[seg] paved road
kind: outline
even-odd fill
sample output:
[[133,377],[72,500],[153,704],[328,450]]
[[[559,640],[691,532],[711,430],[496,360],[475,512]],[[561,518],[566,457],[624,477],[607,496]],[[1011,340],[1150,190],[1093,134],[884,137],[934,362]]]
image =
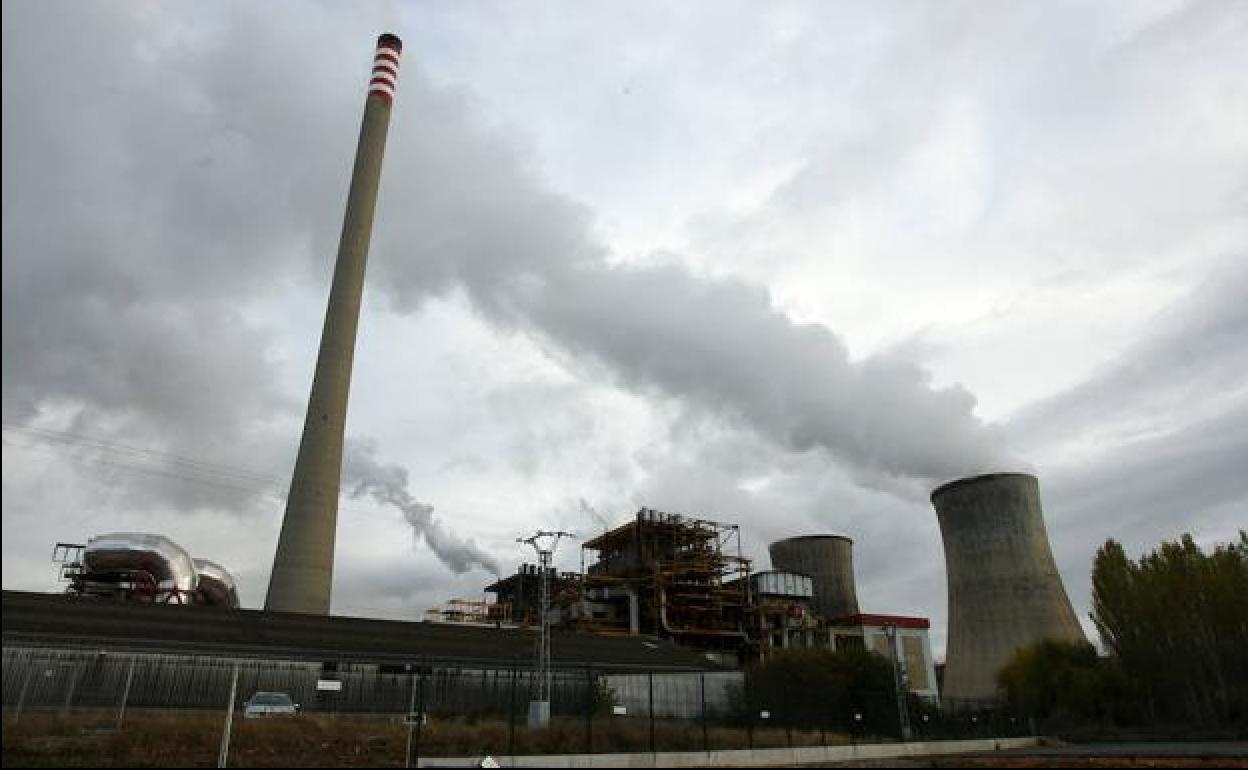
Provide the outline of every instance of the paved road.
[[1151,742],[1074,744],[1063,746],[1041,747],[1011,750],[1000,753],[1012,755],[1041,756],[1123,757],[1132,756],[1161,758],[1166,757],[1195,757],[1248,758],[1248,742],[1232,742],[1204,741],[1200,742]]
[[[1075,766],[1082,767],[1089,766],[1084,760],[1095,762],[1097,767],[1105,766],[1101,760],[1128,762],[1133,759],[1171,761],[1187,766],[1202,765],[1205,760],[1218,767],[1239,766],[1239,759],[1248,768],[1248,742],[1204,742],[1147,742],[1084,744],[1048,747],[1039,747],[932,757],[897,758],[821,763],[804,767],[849,767],[938,768],[956,767],[960,757],[979,767],[995,765],[998,759],[1001,767],[1033,766],[1050,767]],[[1031,765],[1028,760],[1034,760],[1041,764]],[[1165,766],[1150,763],[1146,766]]]

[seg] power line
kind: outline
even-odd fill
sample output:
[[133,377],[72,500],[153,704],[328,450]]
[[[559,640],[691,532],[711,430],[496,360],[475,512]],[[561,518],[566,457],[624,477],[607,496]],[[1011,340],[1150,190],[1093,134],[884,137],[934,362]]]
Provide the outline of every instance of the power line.
[[37,428],[6,422],[2,426],[7,430],[17,431],[47,441],[51,441],[69,445],[78,445],[106,451],[136,455],[140,457],[159,459],[164,461],[197,469],[208,470],[217,474],[235,476],[254,481],[277,483],[277,479],[248,469],[192,458],[166,451],[136,446],[71,432]]
[[[152,465],[146,465],[99,457],[73,457],[75,461],[88,465],[114,467],[151,475],[191,482],[199,484],[248,493],[277,492],[279,488],[269,485],[251,485],[245,486],[227,483],[228,479],[215,479],[199,475],[178,472]],[[2,445],[14,448],[44,452],[48,454],[58,455],[55,447],[42,446],[29,444],[21,444],[5,439]],[[99,479],[100,483],[105,483],[103,479]]]
[[[27,434],[42,444],[21,444],[4,438],[3,445],[14,448],[55,454],[58,447],[68,450],[76,446],[122,456],[112,458],[71,455],[72,459],[85,464],[106,466],[208,486],[253,494],[266,494],[278,500],[285,499],[286,481],[245,468],[200,460],[161,450],[140,447],[74,433],[29,427],[4,421],[4,430]],[[339,511],[359,516],[376,517],[376,512],[339,505]],[[161,467],[150,463],[159,461],[170,462],[175,468]],[[103,479],[97,478],[92,480],[102,484],[108,483]]]

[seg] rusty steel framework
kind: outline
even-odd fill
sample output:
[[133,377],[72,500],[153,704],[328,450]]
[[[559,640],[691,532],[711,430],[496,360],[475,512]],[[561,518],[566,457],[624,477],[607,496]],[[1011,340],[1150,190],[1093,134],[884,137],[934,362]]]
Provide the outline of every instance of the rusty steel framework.
[[[492,604],[498,608],[499,622],[524,626],[539,626],[541,601],[540,596],[541,568],[537,565],[526,563],[519,566],[514,574],[501,578],[482,589],[487,593],[494,593],[498,600]],[[580,575],[574,572],[558,571],[552,567],[548,571],[550,602],[558,608],[574,602],[579,598]]]
[[439,623],[461,623],[481,625],[498,624],[509,621],[512,607],[506,602],[492,602],[484,600],[471,600],[453,597],[442,606],[430,607],[425,613],[425,621]]
[[583,612],[576,624],[580,630],[596,633],[643,633],[671,639],[696,648],[746,651],[750,644],[749,619],[754,610],[749,578],[751,562],[742,556],[739,526],[642,508],[631,521],[584,543],[582,548],[598,552],[598,558],[584,573],[581,602],[589,604],[628,600],[629,615]]

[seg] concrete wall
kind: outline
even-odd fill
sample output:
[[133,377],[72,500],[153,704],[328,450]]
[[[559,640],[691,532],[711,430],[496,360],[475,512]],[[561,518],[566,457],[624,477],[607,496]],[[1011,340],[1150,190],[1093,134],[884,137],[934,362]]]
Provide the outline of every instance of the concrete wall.
[[[1038,745],[1038,738],[1013,738],[939,741],[768,749],[687,752],[541,755],[492,758],[501,767],[575,768],[622,767],[707,767],[786,766],[925,756],[934,756],[1026,748]],[[421,758],[416,767],[481,767],[482,757],[458,758]]]
[[952,482],[934,490],[931,498],[939,520],[946,555],[949,630],[942,697],[953,699],[993,699],[997,694],[996,675],[1017,649],[1047,638],[1075,641],[1085,641],[1054,561],[1042,515],[1038,483],[1033,475],[1001,472]]

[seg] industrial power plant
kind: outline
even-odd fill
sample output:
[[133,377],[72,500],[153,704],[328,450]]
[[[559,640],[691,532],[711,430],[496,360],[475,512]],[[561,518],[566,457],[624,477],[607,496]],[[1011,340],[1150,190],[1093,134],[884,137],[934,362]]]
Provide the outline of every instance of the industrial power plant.
[[1043,639],[1080,640],[1084,637],[1057,570],[1045,528],[1037,478],[1023,473],[995,473],[950,481],[930,493],[943,538],[948,585],[948,643],[942,683],[932,653],[928,618],[862,611],[855,579],[852,538],[838,533],[800,534],[769,544],[770,568],[758,570],[741,549],[741,523],[641,507],[633,517],[581,543],[584,568],[576,572],[530,563],[482,588],[494,601],[455,600],[426,614],[424,624],[330,617],[346,414],[367,257],[402,44],[394,34],[377,38],[346,209],[306,416],[262,611],[240,609],[236,579],[221,564],[195,557],[164,535],[143,533],[99,534],[81,544],[58,543],[55,555],[68,596],[42,600],[5,591],[5,645],[21,640],[111,640],[130,649],[162,649],[161,644],[201,645],[224,654],[261,654],[271,648],[317,660],[384,659],[390,665],[420,655],[425,660],[508,664],[531,655],[535,630],[551,627],[559,636],[549,654],[555,665],[594,665],[629,670],[738,669],[789,648],[870,649],[893,661],[907,690],[923,699],[991,700],[997,697],[996,674],[1016,650]]
[[[735,670],[788,648],[868,649],[895,663],[907,691],[935,702],[992,702],[999,696],[995,675],[1016,650],[1044,639],[1079,640],[1085,639],[1056,569],[1044,525],[1037,478],[1023,473],[996,473],[949,482],[933,491],[932,500],[943,534],[948,580],[948,639],[943,667],[933,658],[928,618],[861,611],[854,574],[852,538],[837,534],[811,534],[782,539],[769,545],[771,569],[756,570],[741,548],[741,525],[643,507],[628,521],[581,543],[583,569],[570,572],[523,562],[514,573],[483,586],[493,601],[455,599],[425,613],[422,624],[496,645],[499,653],[548,625],[565,639],[653,641],[688,651],[704,663]],[[194,557],[167,537],[139,532],[93,536],[85,545],[58,543],[55,554],[68,595],[84,599],[187,606],[182,612],[205,612],[209,607],[241,612],[235,579],[219,564]],[[315,613],[292,613],[318,622],[326,634],[348,621]],[[348,642],[362,650],[370,643],[362,638]],[[378,621],[388,626],[410,625],[392,621]]]

